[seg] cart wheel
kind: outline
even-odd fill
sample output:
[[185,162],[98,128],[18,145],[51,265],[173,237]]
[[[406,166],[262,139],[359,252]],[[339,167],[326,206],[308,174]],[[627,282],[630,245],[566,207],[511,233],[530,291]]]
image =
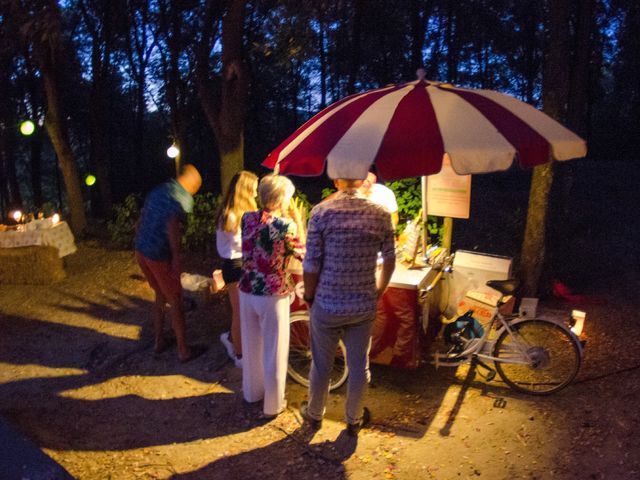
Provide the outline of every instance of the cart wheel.
[[[288,373],[292,379],[304,386],[309,386],[309,378],[311,367],[311,351],[309,329],[309,317],[307,311],[302,312],[292,313],[290,321],[290,343],[288,365]],[[338,388],[345,382],[348,375],[348,370],[346,364],[346,349],[341,339],[337,349],[333,368],[331,372],[329,389],[332,390]]]

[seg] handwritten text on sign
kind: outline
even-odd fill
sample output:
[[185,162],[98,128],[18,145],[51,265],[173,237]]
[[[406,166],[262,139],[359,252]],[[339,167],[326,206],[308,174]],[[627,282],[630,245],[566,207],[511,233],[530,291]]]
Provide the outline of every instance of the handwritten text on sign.
[[449,156],[445,154],[442,169],[439,173],[428,177],[427,199],[428,213],[430,215],[445,217],[468,219],[470,212],[471,175],[458,175],[451,166]]

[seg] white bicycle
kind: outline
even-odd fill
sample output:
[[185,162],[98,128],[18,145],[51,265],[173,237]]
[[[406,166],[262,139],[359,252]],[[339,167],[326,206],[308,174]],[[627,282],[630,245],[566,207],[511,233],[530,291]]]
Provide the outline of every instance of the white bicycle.
[[[497,303],[496,310],[489,323],[484,329],[470,314],[463,315],[445,327],[445,339],[451,348],[445,353],[435,353],[434,358],[435,367],[444,366],[454,367],[466,363],[481,366],[488,370],[487,380],[493,380],[496,371],[507,385],[520,392],[536,395],[546,395],[559,391],[571,383],[578,373],[583,356],[583,345],[568,326],[551,320],[538,318],[523,318],[516,314],[504,315],[499,311],[506,298],[513,295],[518,286],[518,280],[511,279],[502,281],[496,280],[487,281],[486,285],[500,292],[501,296]],[[486,360],[494,363],[495,370],[486,364]]]

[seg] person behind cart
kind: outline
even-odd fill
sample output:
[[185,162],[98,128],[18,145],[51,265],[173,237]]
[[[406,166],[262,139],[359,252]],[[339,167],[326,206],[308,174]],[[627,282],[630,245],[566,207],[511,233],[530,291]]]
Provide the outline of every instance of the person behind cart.
[[359,191],[369,200],[385,208],[391,215],[394,228],[397,226],[399,220],[398,207],[397,201],[394,192],[383,184],[377,183],[377,177],[373,172],[369,172],[363,181]]
[[240,312],[243,361],[243,395],[246,402],[252,403],[264,400],[262,419],[273,419],[286,408],[285,391],[289,346],[289,300],[292,287],[287,270],[288,261],[293,257],[303,260],[304,251],[304,217],[300,204],[292,200],[295,189],[291,181],[283,176],[271,174],[264,177],[258,185],[258,194],[263,208],[257,211],[245,213],[241,221],[243,265],[239,286],[240,294]]
[[[338,179],[333,182],[339,191],[332,198],[319,204],[312,210],[307,235],[307,251],[303,265],[304,299],[310,306],[312,365],[310,375],[309,400],[301,405],[301,416],[315,429],[320,429],[329,390],[330,376],[339,339],[346,345],[349,374],[345,413],[348,435],[355,436],[370,420],[370,412],[363,404],[369,373],[368,354],[377,301],[387,287],[395,267],[394,233],[390,212],[368,200],[358,190],[364,181],[357,179]],[[381,251],[382,265],[380,275],[376,278],[377,253]]]

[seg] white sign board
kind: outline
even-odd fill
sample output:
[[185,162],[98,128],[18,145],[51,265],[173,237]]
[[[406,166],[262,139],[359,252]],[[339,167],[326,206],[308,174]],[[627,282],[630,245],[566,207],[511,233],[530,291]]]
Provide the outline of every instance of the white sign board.
[[427,188],[427,200],[428,214],[436,216],[466,219],[469,219],[470,209],[471,179],[471,175],[458,175],[451,166],[449,156],[444,154],[442,170],[437,174],[428,177]]

